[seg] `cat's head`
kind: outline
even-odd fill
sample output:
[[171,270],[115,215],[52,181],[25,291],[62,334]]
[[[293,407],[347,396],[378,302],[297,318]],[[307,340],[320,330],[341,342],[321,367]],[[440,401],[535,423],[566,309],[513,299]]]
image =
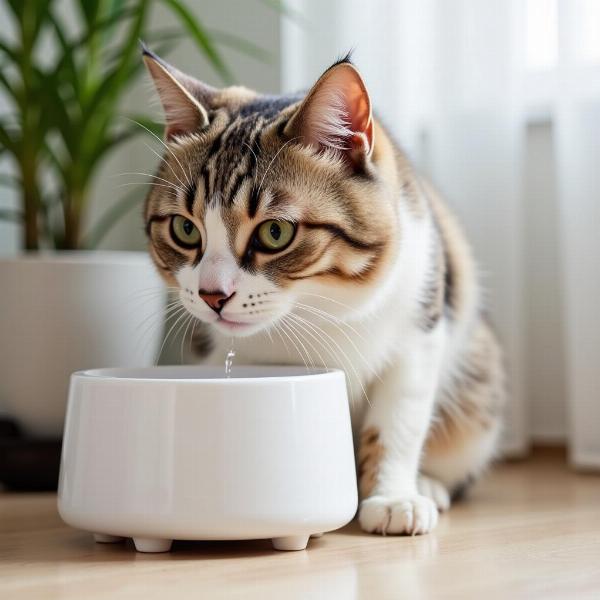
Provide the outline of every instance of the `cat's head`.
[[373,119],[369,95],[357,70],[346,58],[330,67],[305,96],[264,96],[240,87],[214,89],[181,72],[146,50],[143,56],[161,100],[166,119],[164,153],[146,203],[145,217],[152,258],[168,283],[177,287],[184,305],[190,313],[228,335],[249,335],[270,326],[292,312],[307,318],[349,318],[375,308],[385,293],[385,280],[395,253],[396,217],[390,182],[394,174],[394,150]]

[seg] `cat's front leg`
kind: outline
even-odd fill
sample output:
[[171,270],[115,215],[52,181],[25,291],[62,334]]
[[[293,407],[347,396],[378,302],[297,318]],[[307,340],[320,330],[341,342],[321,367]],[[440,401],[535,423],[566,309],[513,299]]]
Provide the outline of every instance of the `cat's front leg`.
[[431,421],[436,390],[438,384],[445,336],[444,329],[440,324],[432,333],[419,332],[394,363],[382,374],[381,379],[374,384],[370,396],[371,405],[368,409],[362,429],[359,447],[359,486],[362,499],[359,511],[360,524],[364,531],[383,534],[423,534],[433,529],[438,521],[438,509],[431,499],[419,493],[417,483],[420,457]]

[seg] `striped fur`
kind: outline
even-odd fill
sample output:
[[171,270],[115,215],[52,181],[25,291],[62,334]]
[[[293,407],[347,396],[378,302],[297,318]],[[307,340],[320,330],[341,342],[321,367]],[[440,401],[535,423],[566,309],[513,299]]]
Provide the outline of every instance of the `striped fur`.
[[[418,176],[383,127],[372,117],[368,95],[356,69],[345,58],[328,70],[306,96],[261,96],[244,88],[211,89],[160,61],[161,71],[151,70],[166,107],[170,135],[144,210],[151,254],[167,282],[180,288],[181,301],[190,314],[212,327],[209,362],[222,363],[231,335],[239,336],[235,349],[241,362],[267,363],[296,362],[345,368],[357,437],[361,504],[359,519],[366,532],[423,534],[435,526],[438,511],[449,507],[450,495],[478,476],[494,457],[500,433],[504,400],[504,376],[498,343],[485,320],[474,261],[458,224],[430,184]],[[259,225],[274,220],[292,223],[295,231],[282,251],[268,251],[256,242]],[[172,217],[181,214],[200,231],[201,242],[194,248],[183,247],[173,238]],[[218,314],[199,297],[200,290],[221,291],[227,302]],[[176,80],[176,89],[169,89],[169,77]],[[182,124],[199,124],[182,132]],[[193,115],[199,102],[202,118]],[[160,60],[148,54],[146,61]]]

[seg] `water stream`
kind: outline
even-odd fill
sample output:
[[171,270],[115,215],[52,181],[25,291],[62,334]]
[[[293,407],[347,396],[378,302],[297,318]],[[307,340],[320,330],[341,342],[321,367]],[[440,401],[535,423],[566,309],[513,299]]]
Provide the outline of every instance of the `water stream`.
[[225,374],[227,378],[230,378],[234,359],[236,355],[234,345],[234,338],[231,338],[230,347],[227,353],[225,360]]

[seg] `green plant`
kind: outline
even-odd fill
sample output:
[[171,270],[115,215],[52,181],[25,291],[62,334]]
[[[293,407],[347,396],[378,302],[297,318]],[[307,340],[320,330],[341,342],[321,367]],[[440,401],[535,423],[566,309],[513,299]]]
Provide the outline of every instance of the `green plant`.
[[[130,120],[116,118],[125,94],[143,71],[138,45],[141,38],[156,44],[161,52],[167,51],[174,38],[186,33],[226,83],[233,78],[217,47],[217,40],[259,58],[264,58],[264,52],[246,41],[222,32],[209,32],[181,0],[72,0],[71,5],[78,24],[67,26],[61,17],[66,11],[58,11],[56,0],[3,0],[13,21],[15,36],[0,35],[0,87],[9,100],[10,112],[0,115],[0,155],[9,155],[18,175],[0,174],[0,185],[16,186],[21,196],[21,210],[15,212],[0,208],[0,218],[16,220],[23,224],[23,244],[25,249],[34,250],[42,245],[62,249],[89,247],[95,243],[120,214],[141,198],[141,191],[125,198],[99,221],[98,229],[82,240],[81,224],[93,179],[102,161],[118,146],[133,136],[146,132],[135,120],[152,132],[160,133],[160,127],[144,116],[132,115]],[[174,15],[178,23],[177,31],[156,30],[149,26],[150,10],[160,4]],[[10,28],[2,26],[3,34]]]

